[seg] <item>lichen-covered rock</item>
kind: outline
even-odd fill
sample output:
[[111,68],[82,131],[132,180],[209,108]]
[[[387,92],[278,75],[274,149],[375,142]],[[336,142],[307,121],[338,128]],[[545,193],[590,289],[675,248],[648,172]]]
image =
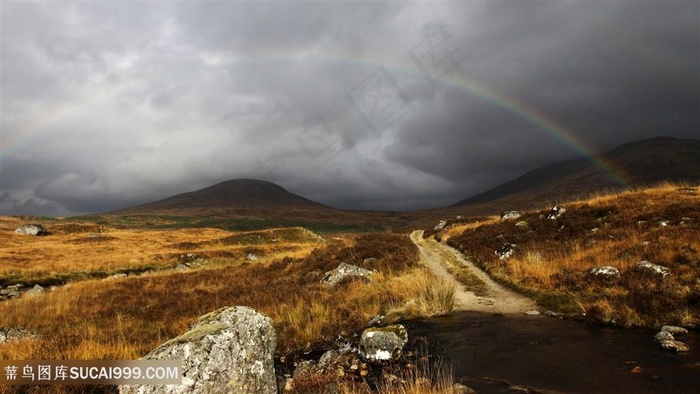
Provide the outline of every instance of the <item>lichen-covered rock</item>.
[[341,263],[336,269],[326,272],[321,282],[322,283],[334,286],[344,279],[350,277],[368,278],[375,272],[366,269],[349,264]]
[[620,271],[616,267],[608,266],[602,266],[600,267],[596,267],[590,270],[589,274],[596,277],[609,278],[616,278],[620,277]]
[[403,325],[398,324],[384,327],[373,327],[365,329],[361,335],[358,348],[360,357],[365,361],[369,363],[378,364],[389,361],[396,360],[401,356],[401,352],[408,341],[408,333]]
[[29,224],[24,224],[15,230],[15,233],[22,235],[28,235],[35,236],[48,235],[49,233],[47,229],[42,224],[34,223]]
[[506,211],[500,214],[500,220],[503,221],[511,219],[516,219],[521,217],[522,216],[520,212],[518,211]]
[[673,335],[680,335],[687,334],[688,330],[682,327],[667,325],[663,325],[660,330],[663,331],[671,333]]
[[666,267],[649,262],[649,261],[644,260],[636,264],[636,268],[641,271],[644,271],[659,275],[664,279],[669,273],[669,269]]
[[501,261],[507,258],[508,258],[514,253],[516,245],[514,244],[508,243],[504,243],[499,249],[495,251],[495,253]]
[[162,386],[148,385],[124,385],[119,387],[120,394],[171,393],[252,393],[273,394],[277,392],[273,361],[273,357],[276,345],[276,335],[270,319],[248,307],[239,306],[221,309],[201,317],[197,323],[187,332],[161,345],[143,358],[146,359],[183,359],[183,371],[182,384]]

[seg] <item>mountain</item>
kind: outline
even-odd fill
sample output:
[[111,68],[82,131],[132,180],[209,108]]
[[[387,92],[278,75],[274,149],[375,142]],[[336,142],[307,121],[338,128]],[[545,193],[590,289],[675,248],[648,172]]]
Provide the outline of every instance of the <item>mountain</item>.
[[214,216],[273,216],[278,212],[293,216],[310,211],[325,212],[338,211],[332,208],[289,192],[279,185],[265,181],[249,179],[237,179],[223,182],[198,190],[175,195],[158,201],[121,210],[113,213],[125,214],[144,213],[154,214],[159,213]]
[[493,213],[505,209],[524,209],[540,206],[544,203],[562,201],[584,196],[606,190],[617,190],[641,187],[666,182],[687,182],[695,184],[700,183],[700,140],[659,137],[645,140],[627,143],[601,155],[591,158],[582,158],[554,164],[534,170],[483,193],[458,201],[453,207],[471,207],[470,211],[479,211]]
[[378,225],[393,228],[406,223],[392,213],[384,212],[352,211],[336,209],[292,193],[272,182],[250,179],[237,179],[219,183],[209,187],[176,195],[157,201],[112,212],[111,215],[164,215],[210,217],[265,219],[288,221],[317,222],[343,224]]

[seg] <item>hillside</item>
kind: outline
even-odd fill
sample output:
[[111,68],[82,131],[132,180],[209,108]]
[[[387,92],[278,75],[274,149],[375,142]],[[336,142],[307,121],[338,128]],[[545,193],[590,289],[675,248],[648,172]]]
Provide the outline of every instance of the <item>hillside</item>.
[[[529,209],[547,202],[563,201],[596,193],[602,190],[620,190],[646,186],[664,182],[687,182],[695,184],[700,181],[700,140],[658,137],[651,139],[633,142],[622,145],[592,160],[584,158],[553,164],[534,170],[483,193],[461,200],[452,206],[457,207],[470,207],[474,210],[493,213],[506,209]],[[622,184],[607,172],[595,164],[596,161],[606,163],[627,184]]]
[[[700,321],[700,281],[700,193],[698,187],[668,185],[659,187],[600,196],[563,205],[565,211],[557,217],[551,217],[549,209],[523,212],[521,217],[508,220],[490,219],[481,223],[450,220],[443,230],[433,234],[439,239],[468,256],[493,277],[536,298],[543,307],[560,311],[585,312],[590,319],[627,326],[657,326],[664,324],[697,325]],[[617,274],[609,276],[592,274],[591,269],[606,266],[619,270]],[[651,266],[639,266],[643,260],[665,268],[657,270]]]
[[232,211],[255,214],[257,210],[281,207],[291,210],[301,210],[306,209],[327,210],[331,208],[319,203],[314,202],[289,192],[280,186],[270,182],[248,179],[229,180],[203,189],[179,194],[157,201],[117,211],[114,213],[169,212],[191,213],[193,211],[224,211],[228,212]]

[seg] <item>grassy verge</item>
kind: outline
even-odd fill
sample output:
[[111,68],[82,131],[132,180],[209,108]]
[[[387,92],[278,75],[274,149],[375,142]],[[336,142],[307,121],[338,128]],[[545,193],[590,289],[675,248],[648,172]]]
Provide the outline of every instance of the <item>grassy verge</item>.
[[[547,219],[548,210],[528,212],[516,220],[492,222],[449,237],[448,244],[469,255],[496,279],[535,298],[544,306],[565,312],[584,311],[592,318],[598,321],[626,326],[656,326],[667,323],[689,326],[700,324],[700,199],[698,188],[675,185],[664,185],[656,188],[605,195],[597,195],[588,200],[565,204],[566,211],[558,220]],[[636,263],[646,260],[669,268],[670,274],[665,277],[636,269]],[[612,266],[620,270],[620,276],[606,280],[589,275],[590,269],[602,266]],[[514,255],[502,260],[494,254],[504,243],[516,244]]]

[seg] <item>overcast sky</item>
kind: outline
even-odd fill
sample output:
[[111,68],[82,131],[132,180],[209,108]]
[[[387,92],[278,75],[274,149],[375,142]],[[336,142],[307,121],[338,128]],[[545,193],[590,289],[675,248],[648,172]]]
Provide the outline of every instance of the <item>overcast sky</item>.
[[409,3],[268,3],[186,1],[2,2],[2,86],[0,152],[0,214],[68,215],[112,210],[155,200],[236,178],[267,179],[310,199],[341,208],[403,210],[448,205],[544,165],[658,135],[697,139],[700,132],[700,13],[697,1],[633,1],[483,1]]

